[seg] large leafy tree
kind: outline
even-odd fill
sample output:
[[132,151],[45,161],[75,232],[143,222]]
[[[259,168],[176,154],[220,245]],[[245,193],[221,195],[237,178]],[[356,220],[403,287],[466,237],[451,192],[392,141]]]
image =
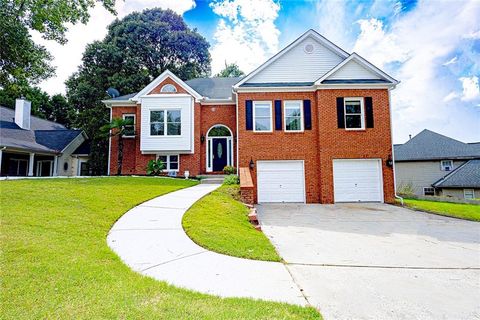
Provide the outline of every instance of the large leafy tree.
[[78,22],[86,23],[89,18],[89,8],[94,7],[97,2],[101,3],[110,12],[115,13],[114,8],[115,0],[81,0],[77,1],[65,0],[46,1],[42,0],[0,0],[0,87],[14,86],[23,87],[38,83],[54,74],[54,69],[50,64],[51,56],[44,47],[37,44],[33,41],[30,34],[31,30],[39,32],[45,39],[54,40],[62,44],[66,43],[65,33],[68,23],[74,24]]
[[114,21],[108,28],[108,33],[103,41],[97,41],[87,46],[79,71],[70,77],[66,82],[68,99],[77,111],[75,125],[84,129],[92,140],[91,168],[97,174],[105,174],[107,159],[107,141],[101,137],[99,128],[109,121],[108,110],[101,101],[108,98],[105,92],[110,87],[115,87],[122,94],[137,92],[168,68],[183,80],[210,74],[210,66],[209,43],[194,29],[190,29],[184,21],[182,17],[170,10],[164,10],[156,8],[130,14],[122,19]]
[[239,66],[235,63],[227,64],[225,61],[225,68],[221,70],[218,74],[214,75],[217,77],[238,77],[243,76],[246,74],[241,70],[240,70]]

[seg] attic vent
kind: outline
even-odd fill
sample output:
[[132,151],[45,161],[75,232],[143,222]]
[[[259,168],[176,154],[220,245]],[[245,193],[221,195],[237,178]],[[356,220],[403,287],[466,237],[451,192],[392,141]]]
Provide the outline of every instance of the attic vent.
[[306,45],[305,43],[304,50],[307,54],[311,54],[314,50],[314,45],[310,43],[307,43]]

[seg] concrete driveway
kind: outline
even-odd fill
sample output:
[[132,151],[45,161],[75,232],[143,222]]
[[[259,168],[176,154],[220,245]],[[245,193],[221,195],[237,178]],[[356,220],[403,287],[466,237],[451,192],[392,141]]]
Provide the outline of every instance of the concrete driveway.
[[347,204],[325,205],[274,204],[257,206],[263,230],[286,261],[288,269],[310,303],[319,308],[326,319],[480,319],[480,223],[466,221],[417,212],[390,205],[378,204]]

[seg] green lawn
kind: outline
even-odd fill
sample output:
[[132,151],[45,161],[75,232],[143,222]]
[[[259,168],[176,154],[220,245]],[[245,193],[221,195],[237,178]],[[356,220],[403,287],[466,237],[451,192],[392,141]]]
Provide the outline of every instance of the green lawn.
[[52,179],[5,181],[0,182],[1,217],[0,226],[1,253],[0,258],[0,319],[203,319],[314,319],[320,317],[317,310],[284,304],[243,299],[224,299],[176,288],[133,272],[108,248],[106,241],[106,236],[113,223],[130,208],[150,198],[195,184],[191,181],[155,178],[123,178]]
[[186,232],[192,240],[201,246],[213,251],[233,256],[258,260],[277,261],[281,261],[273,246],[264,234],[254,229],[248,220],[247,216],[249,211],[242,203],[234,199],[238,193],[239,189],[239,185],[225,185],[201,199],[190,208],[184,216],[182,223]]
[[480,206],[472,204],[465,204],[442,202],[438,202],[425,200],[411,199],[403,199],[406,206],[414,209],[421,210],[447,216],[476,221],[480,221]]

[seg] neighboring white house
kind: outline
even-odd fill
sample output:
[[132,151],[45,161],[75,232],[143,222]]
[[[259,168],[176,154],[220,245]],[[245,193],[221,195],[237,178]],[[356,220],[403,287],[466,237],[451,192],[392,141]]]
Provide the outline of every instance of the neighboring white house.
[[396,184],[398,193],[405,193],[412,192],[417,195],[426,196],[437,195],[469,199],[470,198],[480,198],[480,159],[480,143],[464,143],[425,129],[406,143],[394,146]]
[[60,124],[33,116],[31,116],[31,103],[24,99],[16,99],[15,110],[0,106],[0,176],[65,176],[88,175],[89,148],[86,134],[81,130],[71,130]]

